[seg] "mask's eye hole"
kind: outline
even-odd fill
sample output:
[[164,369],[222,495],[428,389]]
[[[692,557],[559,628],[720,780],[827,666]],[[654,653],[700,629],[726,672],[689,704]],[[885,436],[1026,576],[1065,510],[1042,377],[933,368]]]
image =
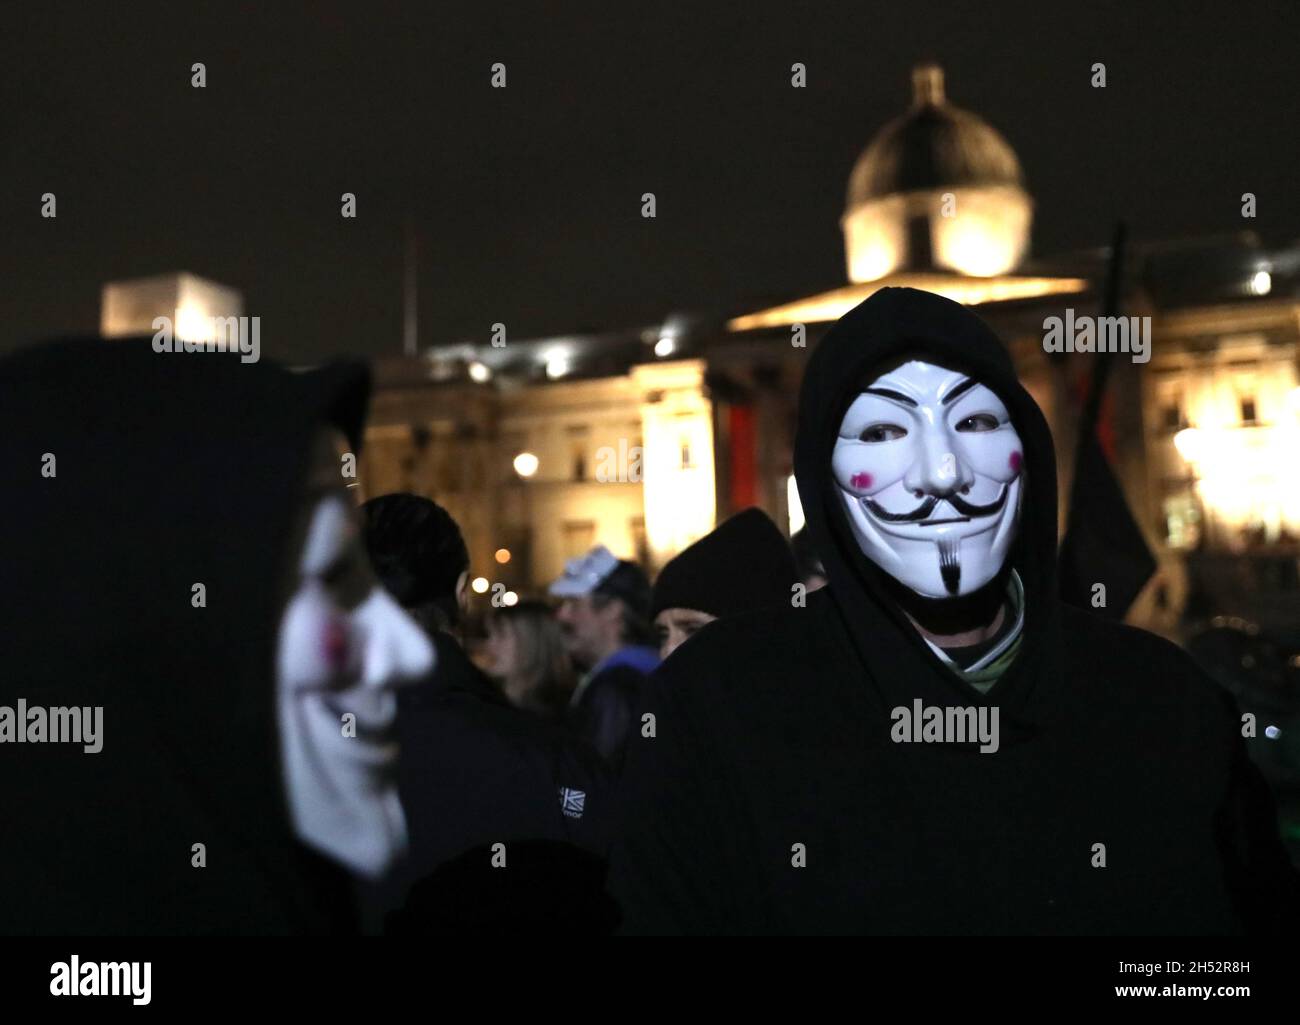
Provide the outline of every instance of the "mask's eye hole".
[[335,560],[320,574],[320,578],[329,588],[338,588],[347,578],[353,568],[351,559],[345,556]]
[[352,544],[317,575],[340,608],[351,610],[367,598],[375,584],[369,565],[357,544]]
[[869,443],[879,443],[901,439],[907,435],[907,429],[894,424],[873,424],[864,429],[859,436],[859,440]]
[[1000,426],[998,420],[993,414],[982,413],[969,416],[960,421],[956,426],[956,430],[962,432],[985,432],[995,430]]

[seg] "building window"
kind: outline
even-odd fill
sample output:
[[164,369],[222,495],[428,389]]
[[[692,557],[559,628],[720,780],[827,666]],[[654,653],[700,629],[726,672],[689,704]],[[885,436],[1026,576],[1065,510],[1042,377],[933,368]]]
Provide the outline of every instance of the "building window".
[[643,516],[631,518],[629,525],[637,560],[641,566],[646,567],[650,566],[650,554]]
[[1243,425],[1252,425],[1257,423],[1256,403],[1253,396],[1244,396],[1239,399],[1240,415],[1241,421]]
[[588,425],[567,426],[566,433],[568,439],[571,475],[571,481],[580,482],[587,479],[587,454],[590,442],[590,431]]

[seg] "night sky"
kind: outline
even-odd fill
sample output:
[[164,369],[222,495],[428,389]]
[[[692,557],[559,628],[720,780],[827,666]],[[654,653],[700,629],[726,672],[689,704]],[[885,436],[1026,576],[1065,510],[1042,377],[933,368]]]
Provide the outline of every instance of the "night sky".
[[[988,119],[1017,149],[1035,202],[1034,255],[1102,245],[1121,215],[1139,240],[1255,228],[1270,246],[1299,237],[1297,4],[1004,4],[804,4],[532,5],[335,3],[95,4],[80,2],[6,6],[0,123],[0,350],[59,332],[96,330],[103,281],[185,269],[244,290],[247,314],[261,316],[263,352],[286,360],[401,351],[402,218],[410,214],[421,233],[421,344],[483,337],[496,320],[515,338],[652,323],[674,308],[734,312],[845,283],[839,225],[850,167],[873,133],[908,104],[910,66],[927,57],[944,64],[949,100]],[[1259,196],[1259,219],[1242,221],[1239,196],[1248,190]],[[357,193],[358,219],[340,218],[340,193]],[[58,220],[40,218],[41,193],[57,193]],[[492,62],[507,64],[508,89],[489,88]],[[658,219],[641,219],[640,195],[657,193]],[[1107,63],[1108,88],[1090,87],[1090,64]],[[792,62],[808,65],[808,88],[790,88]],[[190,87],[192,62],[207,64],[207,89]]]

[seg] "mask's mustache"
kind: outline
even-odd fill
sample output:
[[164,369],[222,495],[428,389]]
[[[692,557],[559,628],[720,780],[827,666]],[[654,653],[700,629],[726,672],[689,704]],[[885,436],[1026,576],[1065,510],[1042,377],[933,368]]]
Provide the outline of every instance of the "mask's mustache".
[[934,508],[938,501],[937,497],[931,496],[925,499],[922,504],[912,511],[901,513],[889,513],[871,499],[864,499],[865,504],[875,517],[887,522],[908,522],[927,518]]
[[947,501],[963,515],[974,517],[979,517],[991,515],[999,511],[1005,503],[1009,489],[1009,485],[1004,484],[997,498],[992,502],[985,505],[977,505],[966,501],[956,494],[945,497]]
[[[889,513],[871,499],[865,499],[864,503],[874,516],[883,521],[893,523],[922,521],[928,518],[940,500],[937,496],[928,496],[921,504],[911,511],[900,513]],[[979,505],[968,502],[956,493],[944,496],[942,500],[947,502],[962,515],[973,518],[991,515],[999,511],[1006,501],[1010,485],[1004,484],[998,496],[993,502],[983,505]]]

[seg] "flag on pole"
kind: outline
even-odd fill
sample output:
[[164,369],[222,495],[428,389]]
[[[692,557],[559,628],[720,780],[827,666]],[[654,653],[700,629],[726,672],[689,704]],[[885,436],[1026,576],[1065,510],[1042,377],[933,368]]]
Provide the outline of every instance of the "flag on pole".
[[[1121,620],[1156,569],[1156,561],[1132,513],[1100,439],[1098,431],[1103,398],[1113,354],[1096,353],[1080,422],[1066,530],[1059,554],[1060,597],[1068,604],[1091,610],[1108,618]],[[1102,316],[1118,316],[1125,234],[1123,223],[1117,225],[1112,245],[1102,306]]]

